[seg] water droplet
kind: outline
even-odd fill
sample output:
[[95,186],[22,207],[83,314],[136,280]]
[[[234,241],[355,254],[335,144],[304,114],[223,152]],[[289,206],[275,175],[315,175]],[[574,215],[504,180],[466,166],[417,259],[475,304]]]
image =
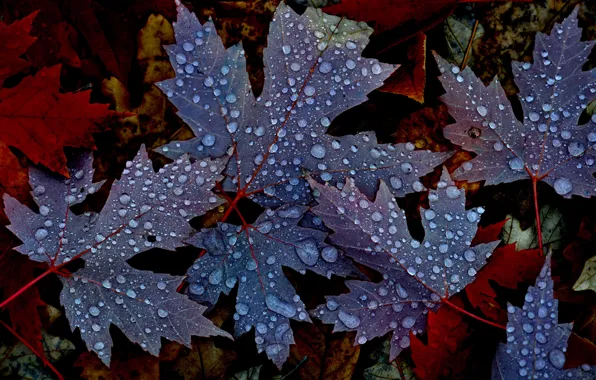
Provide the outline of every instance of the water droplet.
[[238,124],[237,122],[229,122],[226,127],[228,131],[228,132],[233,133],[237,132]]
[[348,313],[342,310],[341,309],[338,313],[338,317],[341,322],[347,327],[351,329],[353,329],[357,328],[360,324],[360,318],[354,314]]
[[211,272],[208,279],[209,283],[213,285],[217,285],[220,284],[223,279],[223,270],[219,268]]
[[305,95],[310,97],[314,95],[316,91],[315,87],[308,85],[306,87],[305,85],[304,91]]
[[455,199],[459,197],[461,193],[460,189],[455,186],[451,185],[453,186],[448,186],[445,191],[446,191],[446,194],[449,199]]
[[476,260],[476,254],[474,250],[470,249],[469,249],[464,252],[464,257],[468,262],[472,262]]
[[373,65],[371,69],[372,73],[376,75],[381,74],[382,70],[381,66],[377,63],[373,64]]
[[325,147],[323,145],[319,144],[316,144],[312,146],[311,151],[311,155],[316,158],[321,159],[325,157],[326,151]]
[[36,240],[40,241],[46,238],[48,235],[49,234],[47,230],[42,228],[40,228],[35,232],[35,236]]
[[485,106],[479,105],[481,106],[477,106],[476,111],[477,109],[478,114],[483,117],[487,115],[488,111],[488,110]]
[[95,317],[99,315],[100,313],[100,309],[95,306],[90,306],[88,310],[90,315],[91,315]]
[[202,144],[209,147],[214,145],[216,140],[216,138],[214,135],[210,134],[205,134],[201,140]]
[[295,246],[295,250],[299,258],[306,264],[310,266],[315,265],[318,260],[319,256],[319,251],[316,243],[313,238],[307,238],[296,242]]
[[558,178],[554,183],[554,188],[557,193],[561,195],[565,195],[571,192],[573,188],[573,186],[571,182],[566,178]]
[[291,52],[291,47],[288,45],[283,45],[282,48],[282,52],[286,55],[290,54]]
[[176,60],[178,64],[185,64],[187,60],[185,55],[181,53],[178,53],[176,56]]
[[94,345],[94,349],[97,350],[102,350],[104,347],[104,343],[100,342],[96,342]]
[[414,317],[410,316],[407,316],[403,319],[402,319],[401,323],[403,327],[408,329],[414,326],[416,320]]
[[273,311],[286,317],[291,318],[296,315],[296,308],[291,304],[278,298],[276,295],[270,293],[265,296],[265,302],[269,310]]
[[390,184],[392,188],[396,189],[400,189],[402,186],[402,181],[398,178],[394,176],[390,177]]
[[235,308],[238,314],[241,315],[247,315],[249,311],[249,307],[247,304],[241,303],[237,303]]
[[336,261],[338,257],[338,251],[335,247],[331,246],[327,246],[322,249],[321,254],[322,258],[326,261],[332,263]]
[[205,291],[205,289],[201,284],[197,283],[192,283],[189,287],[189,291],[193,294],[198,295],[202,295]]
[[378,222],[382,220],[383,218],[382,214],[378,211],[376,211],[372,213],[371,218],[373,221]]
[[518,157],[517,157],[510,159],[509,164],[510,168],[515,171],[522,171],[524,168],[524,164],[523,160]]
[[413,171],[413,167],[411,163],[407,162],[401,164],[401,171],[404,173],[410,173]]
[[569,154],[575,157],[578,157],[582,155],[585,151],[585,145],[580,142],[574,141],[569,144],[568,149]]
[[168,316],[169,312],[166,310],[162,309],[158,309],[157,313],[159,317],[164,318],[165,318]]
[[324,61],[319,66],[319,72],[326,74],[332,71],[333,67],[331,63]]
[[565,363],[565,355],[561,350],[554,348],[549,354],[549,360],[554,367],[558,369],[562,369]]
[[123,205],[126,205],[130,202],[131,198],[129,194],[124,193],[122,194],[121,194],[119,198],[119,202]]

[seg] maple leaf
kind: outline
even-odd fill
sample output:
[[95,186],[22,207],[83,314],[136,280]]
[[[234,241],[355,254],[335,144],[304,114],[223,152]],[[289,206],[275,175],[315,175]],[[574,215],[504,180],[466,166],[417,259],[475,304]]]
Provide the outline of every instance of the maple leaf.
[[[370,2],[364,2],[361,0],[343,0],[336,4],[327,5],[323,8],[327,13],[344,16],[362,21],[374,23],[375,29],[382,31],[394,28],[398,28],[402,37],[401,41],[408,38],[421,31],[431,28],[439,23],[453,12],[459,0],[424,0],[416,2],[405,0],[377,0]],[[307,0],[315,4],[321,4],[320,0]],[[332,3],[329,0],[327,4]]]
[[550,255],[548,255],[534,287],[530,287],[525,297],[523,308],[519,308],[512,305],[508,305],[509,320],[507,327],[507,344],[500,344],[493,362],[492,379],[536,379],[540,378],[559,379],[573,378],[578,379],[589,379],[594,378],[593,372],[587,364],[575,369],[565,369],[567,341],[571,333],[572,324],[558,324],[558,301],[554,299],[553,286],[550,269]]
[[[11,223],[8,227],[23,243],[15,249],[32,260],[49,264],[55,273],[62,274],[63,289],[60,298],[72,328],[78,328],[89,349],[95,351],[104,363],[110,364],[112,341],[109,330],[111,324],[116,325],[129,339],[154,355],[160,354],[161,336],[190,346],[190,335],[227,335],[201,315],[206,308],[193,302],[175,291],[184,278],[138,270],[132,267],[126,261],[137,254],[155,247],[173,250],[193,231],[187,221],[222,203],[210,190],[219,179],[226,160],[202,160],[191,164],[186,156],[167,166],[155,173],[143,147],[134,160],[128,162],[120,180],[114,182],[109,196],[100,213],[76,215],[69,210],[70,206],[81,202],[101,185],[92,183],[93,172],[91,155],[84,154],[74,158],[69,166],[70,178],[66,179],[35,168],[30,168],[30,182],[39,213],[34,212],[8,195],[4,195],[5,211]],[[85,267],[71,274],[65,272],[64,266],[69,260],[84,259]]]
[[577,9],[561,24],[556,24],[550,35],[537,33],[534,54],[534,62],[513,62],[513,72],[520,91],[518,96],[523,109],[523,123],[515,117],[513,109],[497,79],[486,88],[469,67],[461,71],[437,56],[442,82],[447,92],[442,98],[457,122],[444,128],[445,137],[478,155],[456,171],[455,176],[458,180],[477,181],[483,180],[490,185],[531,178],[535,181],[543,180],[553,186],[557,193],[567,198],[575,194],[586,197],[592,196],[595,192],[593,143],[596,139],[596,116],[592,118],[586,125],[577,126],[578,118],[589,102],[596,98],[596,71],[581,71],[594,42],[580,42],[581,29],[577,27]]
[[[33,347],[36,352],[43,353],[44,351],[42,343],[42,322],[38,310],[38,306],[44,305],[41,299],[37,288],[30,288],[19,298],[7,305],[6,309],[10,316],[12,325],[15,331],[29,344]],[[40,264],[31,261],[16,252],[10,250],[0,254],[0,288],[2,288],[4,295],[10,295],[16,292],[28,283],[35,278],[33,270],[40,269]],[[0,236],[3,242],[12,242],[7,230],[1,229]]]
[[406,54],[409,61],[405,64],[400,66],[385,82],[379,90],[385,92],[404,95],[420,103],[424,103],[424,93],[426,81],[426,37],[423,33],[419,33],[408,42],[406,49]]
[[[480,309],[483,314],[492,320],[506,323],[506,313],[496,299],[497,293],[492,283],[510,289],[516,289],[520,283],[532,283],[539,273],[543,263],[543,257],[538,249],[528,249],[517,251],[514,243],[496,248],[487,263],[477,275],[475,280],[465,288],[466,295],[472,306]],[[472,244],[488,243],[497,239],[503,227],[507,220],[479,229]]]
[[238,283],[238,293],[236,298],[235,331],[238,336],[255,328],[255,340],[259,352],[265,351],[277,366],[281,367],[289,355],[289,345],[295,343],[288,319],[311,321],[305,307],[281,268],[287,267],[303,273],[307,270],[329,277],[333,274],[345,276],[357,271],[337,248],[324,243],[326,232],[299,226],[298,223],[308,208],[302,206],[285,205],[275,210],[266,210],[253,225],[246,228],[220,222],[216,228],[206,229],[186,241],[190,244],[207,250],[206,254],[199,258],[188,272],[189,292],[190,299],[215,305],[220,293],[229,294]]
[[319,204],[312,209],[334,233],[329,238],[329,242],[346,249],[346,253],[357,261],[381,273],[384,279],[380,282],[346,281],[350,293],[327,297],[327,304],[318,306],[313,315],[327,323],[335,323],[335,331],[357,330],[356,341],[360,344],[393,330],[391,342],[391,361],[410,344],[409,332],[419,332],[424,330],[428,310],[435,310],[440,303],[448,303],[449,294],[455,294],[471,282],[499,242],[471,246],[483,208],[465,209],[465,193],[456,187],[445,169],[437,190],[431,190],[429,197],[430,208],[421,212],[425,235],[423,242],[412,238],[408,232],[404,212],[398,207],[388,186],[382,181],[373,203],[355,187],[353,180],[348,179],[345,185],[340,189],[322,185],[311,180],[311,185],[319,194],[316,199]]
[[[427,320],[427,344],[423,343],[415,334],[410,333],[410,342],[412,353],[412,359],[416,365],[414,372],[418,379],[431,379],[446,378],[460,372],[461,368],[465,368],[465,363],[470,353],[470,346],[464,349],[462,345],[469,336],[467,323],[464,322],[462,314],[446,305],[440,308],[435,312],[430,310]],[[461,306],[463,302],[455,297],[452,301]]]
[[66,158],[63,150],[64,146],[91,148],[95,147],[92,133],[100,130],[97,124],[113,113],[108,110],[108,104],[89,104],[91,91],[63,94],[59,92],[60,84],[60,64],[50,68],[40,70],[34,77],[27,77],[17,86],[13,88],[5,88],[0,91],[0,139],[5,145],[14,147],[20,150],[34,163],[43,165],[55,172],[67,175]]
[[310,7],[300,17],[282,2],[277,9],[270,27],[267,47],[264,51],[265,69],[265,82],[262,96],[255,99],[250,88],[243,51],[238,44],[225,50],[210,21],[202,25],[184,6],[178,5],[178,21],[174,24],[177,44],[166,47],[178,77],[157,84],[179,110],[178,114],[192,129],[196,137],[186,141],[175,141],[158,150],[172,158],[185,152],[197,157],[221,156],[230,146],[234,147],[233,161],[228,165],[226,173],[236,185],[228,184],[226,189],[253,196],[260,204],[270,206],[286,202],[304,204],[311,200],[310,189],[304,178],[304,171],[310,171],[313,177],[334,183],[344,175],[352,176],[361,190],[371,196],[375,193],[379,177],[391,184],[396,196],[424,189],[417,177],[429,172],[450,154],[414,150],[413,144],[378,144],[372,133],[335,137],[326,134],[327,128],[339,113],[366,100],[366,94],[381,85],[393,70],[393,66],[360,56],[373,30],[363,24],[327,15]]
[[0,40],[4,41],[0,54],[0,87],[6,78],[17,73],[30,64],[19,56],[25,53],[30,46],[36,41],[36,37],[29,36],[32,26],[32,22],[40,11],[36,11],[20,20],[15,22],[8,26],[0,21]]

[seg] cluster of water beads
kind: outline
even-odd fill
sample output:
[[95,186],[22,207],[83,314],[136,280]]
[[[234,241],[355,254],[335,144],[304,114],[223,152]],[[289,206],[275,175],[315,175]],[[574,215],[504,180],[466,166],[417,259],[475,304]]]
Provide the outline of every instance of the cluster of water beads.
[[[558,194],[568,197],[572,195],[591,196],[596,190],[589,182],[593,180],[594,164],[593,146],[596,141],[596,116],[585,125],[577,126],[579,117],[596,95],[596,83],[590,73],[581,69],[594,43],[581,41],[581,31],[576,24],[577,14],[575,13],[561,25],[556,25],[550,35],[538,33],[533,62],[513,63],[516,83],[520,89],[519,97],[524,111],[523,124],[516,119],[500,85],[496,79],[486,89],[468,68],[461,73],[459,67],[452,67],[439,58],[443,83],[448,90],[447,103],[465,128],[469,124],[463,120],[476,121],[475,129],[479,131],[467,137],[454,127],[447,127],[445,135],[455,143],[481,155],[468,163],[458,172],[462,177],[476,180],[485,179],[494,183],[507,182],[527,177],[526,170],[538,177],[548,175],[545,180],[552,185]],[[503,172],[495,177],[495,169],[501,167]],[[491,152],[489,144],[494,148]]]
[[509,321],[507,325],[507,344],[500,346],[495,359],[495,365],[504,376],[518,377],[531,379],[538,378],[590,378],[590,365],[584,365],[577,369],[565,369],[567,341],[571,333],[571,324],[558,324],[558,301],[554,299],[553,284],[550,272],[550,255],[549,255],[534,287],[528,289],[523,307],[519,308],[509,305],[507,309],[509,314]]
[[[384,278],[381,283],[355,282],[356,286],[349,286],[352,292],[336,297],[329,297],[326,305],[317,307],[316,315],[325,322],[338,324],[343,329],[358,331],[357,340],[360,344],[384,332],[387,324],[394,330],[394,344],[398,351],[409,345],[408,333],[410,329],[417,331],[425,325],[423,315],[439,303],[446,290],[453,294],[459,291],[474,279],[477,272],[484,264],[498,242],[470,247],[483,208],[465,209],[464,192],[456,187],[445,170],[436,190],[431,190],[429,197],[430,208],[422,211],[425,240],[420,242],[410,237],[406,226],[404,213],[398,208],[387,185],[382,184],[373,203],[349,181],[339,190],[312,183],[316,187],[318,205],[312,211],[320,216],[328,227],[335,231],[334,243],[352,248],[351,256],[357,261],[382,273]],[[360,253],[353,253],[354,248]]]
[[215,303],[220,293],[228,293],[238,284],[235,318],[236,324],[236,331],[239,335],[255,327],[255,341],[259,350],[263,350],[277,363],[277,355],[285,356],[293,339],[287,320],[290,318],[302,321],[310,320],[304,305],[287,280],[282,270],[283,265],[305,273],[306,268],[323,273],[335,273],[334,266],[338,264],[342,268],[339,251],[334,247],[323,243],[326,233],[297,226],[307,207],[287,205],[276,210],[266,210],[253,225],[248,227],[248,237],[242,227],[223,223],[214,229],[205,229],[198,235],[190,240],[189,243],[207,250],[207,254],[197,260],[188,274],[190,297],[198,301]]
[[[226,61],[210,54],[215,48],[206,44],[192,48],[192,37],[181,32],[176,50],[181,55],[172,63],[178,66],[178,78],[171,83],[172,94],[179,93],[188,98],[190,82],[194,77],[184,73],[182,65],[187,65],[190,58],[197,55],[197,50],[204,51],[198,67],[205,66],[205,79],[195,84],[201,95],[191,97],[201,109],[207,109],[204,93],[219,98],[220,106],[209,105],[211,114],[226,117],[225,132],[234,133],[242,178],[236,178],[234,182],[244,184],[252,180],[251,190],[263,189],[267,197],[280,198],[285,201],[302,203],[309,201],[308,188],[301,179],[304,169],[320,171],[322,180],[332,180],[332,172],[343,169],[350,175],[359,175],[363,172],[386,166],[401,167],[400,173],[419,175],[431,170],[403,160],[403,148],[394,149],[376,144],[376,140],[363,135],[360,142],[344,138],[332,139],[324,134],[334,116],[342,111],[365,100],[367,92],[379,86],[394,67],[360,56],[370,33],[369,27],[310,10],[300,17],[282,4],[278,10],[271,28],[269,45],[265,52],[267,78],[264,94],[253,103],[251,96],[238,96],[225,78],[236,74],[245,67],[230,57],[226,50]],[[178,142],[173,144],[174,150],[187,149],[194,146],[201,151],[204,146],[217,144],[216,133],[199,133],[201,144]],[[424,186],[399,174],[390,182],[403,193],[422,190]],[[200,116],[192,105],[181,107],[182,115],[194,120]],[[351,157],[343,157],[344,146],[350,146]],[[206,26],[192,25],[188,30],[204,30]],[[369,187],[373,187],[372,175],[364,181]],[[315,70],[311,77],[310,70],[313,66]],[[364,151],[370,151],[370,156],[365,156]],[[254,179],[255,170],[261,170]],[[240,124],[241,119],[251,121]],[[234,107],[243,110],[241,115]],[[214,38],[210,43],[220,42]],[[290,36],[292,30],[298,34]],[[280,186],[270,186],[282,182]]]

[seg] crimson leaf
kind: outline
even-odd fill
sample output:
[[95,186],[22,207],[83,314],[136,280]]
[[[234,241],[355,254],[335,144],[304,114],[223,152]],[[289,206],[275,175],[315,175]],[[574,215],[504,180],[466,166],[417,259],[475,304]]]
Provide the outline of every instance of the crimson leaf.
[[55,268],[74,259],[81,258],[85,263],[84,268],[62,278],[63,288],[60,298],[72,328],[78,328],[89,349],[96,352],[104,363],[109,364],[112,344],[109,328],[113,323],[130,339],[154,355],[158,355],[162,337],[189,345],[191,335],[228,335],[201,315],[206,308],[193,302],[175,291],[184,278],[134,269],[125,261],[139,253],[155,247],[173,250],[193,231],[187,222],[190,218],[202,214],[221,203],[210,190],[219,179],[226,160],[203,160],[192,163],[185,156],[155,173],[143,147],[134,160],[128,162],[120,180],[114,182],[109,196],[100,213],[73,214],[70,210],[71,206],[84,200],[87,194],[94,192],[100,184],[93,184],[92,156],[87,153],[70,161],[70,180],[35,168],[30,168],[30,182],[39,213],[32,211],[8,195],[4,195],[5,210],[11,224],[8,228],[24,243],[15,249],[33,260],[46,263]]
[[302,227],[298,225],[307,208],[303,206],[284,205],[276,210],[266,210],[253,225],[246,229],[221,222],[216,228],[204,229],[188,241],[191,245],[206,249],[207,253],[197,260],[188,274],[190,299],[215,304],[221,292],[227,294],[238,284],[235,320],[236,335],[241,335],[255,327],[255,340],[259,352],[264,350],[277,366],[281,367],[289,355],[289,344],[295,343],[289,323],[289,318],[301,321],[310,321],[305,306],[282,271],[282,265],[304,273],[307,269],[328,277],[332,274],[345,275],[356,272],[352,264],[333,246],[323,243],[327,233],[318,230]]
[[523,123],[517,120],[501,86],[496,79],[486,88],[468,67],[462,71],[437,56],[442,82],[447,92],[442,98],[457,122],[444,128],[445,137],[478,155],[455,172],[456,179],[472,181],[486,180],[486,184],[497,184],[532,177],[541,179],[553,186],[557,193],[569,198],[573,194],[588,197],[596,193],[593,144],[596,140],[596,116],[586,124],[578,126],[578,118],[589,102],[596,98],[596,71],[581,71],[594,42],[580,42],[581,30],[577,25],[577,9],[561,24],[556,24],[549,36],[538,32],[536,39],[533,62],[513,62],[513,69],[524,114]]
[[522,309],[508,304],[509,321],[507,325],[507,344],[500,344],[493,365],[492,380],[508,379],[531,379],[546,378],[555,380],[560,379],[594,379],[594,372],[587,364],[575,369],[564,369],[566,359],[565,354],[568,339],[572,331],[572,324],[558,324],[558,301],[554,299],[553,286],[550,269],[550,255],[549,255],[536,281],[536,285],[528,289],[525,298],[525,302]]
[[431,190],[429,197],[430,208],[421,212],[425,235],[423,242],[413,239],[408,232],[404,212],[398,207],[388,186],[382,181],[374,202],[370,200],[356,188],[353,181],[349,179],[341,189],[325,186],[311,180],[311,184],[318,194],[316,198],[318,205],[312,209],[334,233],[329,237],[330,242],[345,249],[356,261],[377,271],[383,275],[383,280],[379,283],[359,281],[347,281],[350,293],[327,297],[327,305],[320,305],[313,314],[327,323],[335,323],[335,331],[357,330],[356,341],[363,345],[367,340],[393,331],[391,342],[391,360],[397,356],[401,350],[409,346],[409,331],[420,332],[425,328],[427,309],[433,310],[442,302],[446,302],[450,294],[455,294],[471,282],[499,242],[470,246],[483,210],[479,207],[465,211],[465,193],[455,186],[445,169],[436,190]]
[[178,21],[174,24],[177,44],[167,47],[177,77],[157,84],[178,108],[178,113],[191,127],[196,137],[186,141],[174,141],[159,151],[173,158],[185,152],[198,157],[221,155],[232,145],[235,155],[225,171],[236,186],[228,185],[228,189],[252,195],[263,205],[278,205],[285,202],[305,204],[311,199],[310,188],[304,179],[304,170],[310,171],[312,176],[334,183],[344,175],[352,176],[361,190],[371,196],[376,192],[378,179],[382,178],[391,184],[395,195],[403,195],[424,188],[417,179],[442,162],[448,154],[414,150],[413,144],[377,144],[376,137],[370,133],[339,137],[326,135],[327,127],[338,114],[366,100],[366,94],[379,87],[395,68],[390,65],[360,56],[373,30],[364,24],[325,14],[309,7],[301,17],[282,2],[276,11],[269,30],[268,45],[264,52],[265,80],[263,95],[255,99],[250,89],[243,52],[239,44],[226,51],[211,21],[203,25],[184,6],[178,5]]

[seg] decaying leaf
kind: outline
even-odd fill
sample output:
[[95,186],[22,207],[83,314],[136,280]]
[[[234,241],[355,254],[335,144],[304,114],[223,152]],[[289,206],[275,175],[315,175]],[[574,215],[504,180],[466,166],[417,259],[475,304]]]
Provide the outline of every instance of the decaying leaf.
[[[540,221],[542,233],[543,246],[549,246],[553,249],[559,249],[566,234],[566,224],[562,212],[553,205],[544,205],[540,211]],[[517,251],[538,248],[538,239],[536,229],[536,223],[531,227],[524,230],[520,227],[520,222],[510,215],[508,215],[502,231],[503,233],[502,239],[507,244],[514,244]]]
[[[4,345],[0,346],[0,374],[7,379],[11,377],[30,380],[53,380],[54,377],[48,368],[44,367],[42,359],[37,356],[28,349],[22,342],[18,342],[15,346],[10,346]],[[75,349],[74,344],[66,339],[43,332],[43,337],[42,342],[45,355],[52,362],[57,362],[63,359],[72,353]]]
[[371,354],[371,358],[377,362],[373,365],[364,369],[364,380],[371,380],[393,379],[397,380],[415,380],[416,378],[412,369],[411,363],[407,360],[398,357],[393,360],[389,360],[391,343],[389,339],[385,339],[381,343]]
[[584,268],[580,276],[577,280],[572,289],[576,291],[591,290],[596,291],[596,255],[585,262]]

